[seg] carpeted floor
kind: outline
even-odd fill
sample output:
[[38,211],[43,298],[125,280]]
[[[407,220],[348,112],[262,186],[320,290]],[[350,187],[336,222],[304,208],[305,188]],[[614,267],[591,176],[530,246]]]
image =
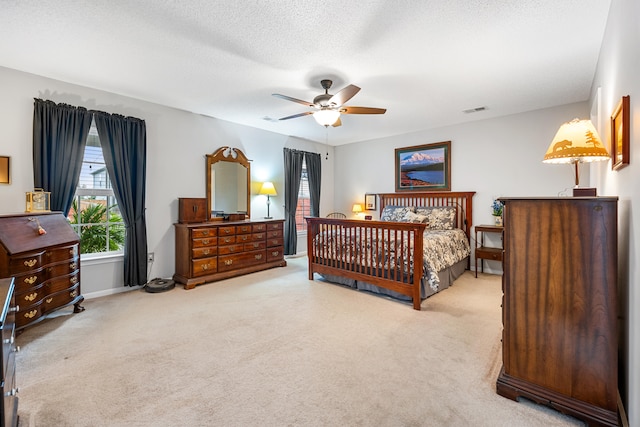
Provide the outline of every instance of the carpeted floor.
[[17,355],[17,380],[19,387],[20,426],[493,426],[582,426],[581,422],[544,407],[525,401],[518,403],[496,395],[495,382],[501,363],[501,289],[500,276],[464,274],[452,287],[422,302],[423,311],[414,311],[410,305],[307,278],[305,257],[288,259],[288,266],[201,286],[186,292],[181,286],[159,295],[136,291],[85,301],[86,312],[72,315],[70,308],[27,330],[16,339],[22,350]]

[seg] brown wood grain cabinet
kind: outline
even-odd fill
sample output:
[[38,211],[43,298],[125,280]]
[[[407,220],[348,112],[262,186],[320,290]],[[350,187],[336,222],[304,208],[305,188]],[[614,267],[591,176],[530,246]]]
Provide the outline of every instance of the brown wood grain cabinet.
[[590,426],[618,426],[617,405],[617,245],[617,197],[565,197],[560,198],[501,198],[504,203],[503,316],[503,366],[497,381],[497,392],[501,395],[516,400],[521,396],[583,420]]
[[266,221],[218,221],[188,224],[184,223],[175,224],[176,262],[174,280],[185,285],[185,289],[192,289],[197,285],[237,276],[275,267],[286,266],[284,258],[283,220],[270,220]]
[[[84,310],[80,305],[85,298],[81,295],[80,280],[80,259],[79,238],[65,217],[58,212],[6,215],[0,216],[0,278],[15,277],[15,302],[19,309],[16,316],[16,329],[20,330],[44,319],[46,315],[57,309],[73,304],[75,313]],[[39,226],[45,231],[39,233]]]

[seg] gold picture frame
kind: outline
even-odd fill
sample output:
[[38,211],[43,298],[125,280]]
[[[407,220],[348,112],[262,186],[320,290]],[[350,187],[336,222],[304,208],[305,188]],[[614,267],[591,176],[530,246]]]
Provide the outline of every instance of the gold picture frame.
[[10,156],[0,156],[0,184],[11,184]]
[[611,148],[612,170],[619,170],[625,167],[629,164],[630,154],[630,111],[630,96],[623,96],[617,107],[614,111],[611,117]]

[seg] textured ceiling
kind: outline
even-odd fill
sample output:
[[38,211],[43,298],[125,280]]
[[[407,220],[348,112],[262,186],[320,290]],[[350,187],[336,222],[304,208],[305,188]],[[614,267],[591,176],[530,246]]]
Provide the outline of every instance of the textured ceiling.
[[[0,0],[0,66],[11,68],[137,98],[257,128],[336,145],[587,100],[611,0],[209,0],[187,1],[165,0]],[[363,89],[345,105],[388,108],[385,115],[343,115],[341,127],[325,129],[310,116],[284,121],[274,119],[310,110],[305,106],[270,96],[274,92],[309,101],[322,92],[320,79],[334,79],[332,94],[351,83]],[[485,106],[485,111],[467,114],[462,111]]]

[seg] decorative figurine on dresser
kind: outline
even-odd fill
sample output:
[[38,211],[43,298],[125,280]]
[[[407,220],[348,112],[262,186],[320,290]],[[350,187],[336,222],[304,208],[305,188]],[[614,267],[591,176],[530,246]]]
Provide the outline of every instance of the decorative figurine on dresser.
[[250,220],[250,162],[241,150],[228,147],[222,147],[213,153],[206,155],[206,199],[194,198],[180,198],[178,222],[175,226],[175,273],[172,280],[185,285],[185,289],[191,289],[198,285],[276,267],[287,266],[284,256],[284,220],[270,219]]
[[80,283],[80,261],[79,238],[61,212],[32,213],[0,216],[0,278],[15,277],[15,298],[18,309],[15,322],[17,331],[44,319],[46,314],[66,306],[73,304],[75,313],[83,311],[81,304],[84,298],[81,294]]
[[503,367],[497,380],[497,393],[513,400],[523,397],[551,407],[585,421],[590,426],[617,426],[618,367],[617,321],[617,197],[564,197],[560,198],[501,198],[504,203],[503,308]]

